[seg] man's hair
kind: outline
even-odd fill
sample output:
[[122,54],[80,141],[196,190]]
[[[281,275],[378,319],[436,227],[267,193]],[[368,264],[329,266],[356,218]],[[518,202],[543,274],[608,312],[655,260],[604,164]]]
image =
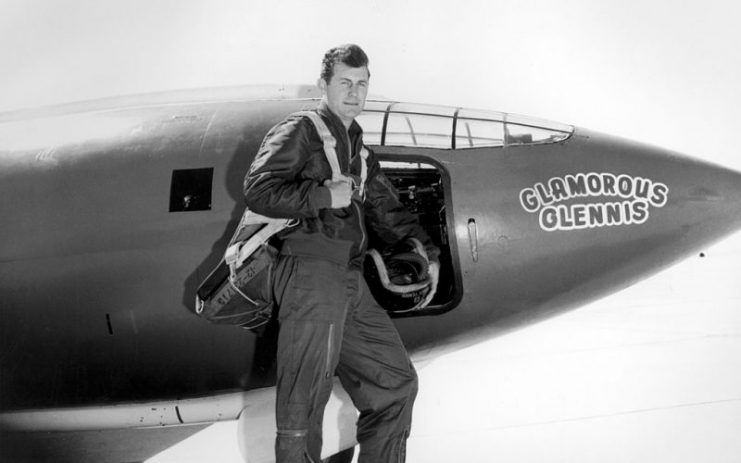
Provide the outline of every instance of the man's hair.
[[369,60],[366,54],[358,45],[352,44],[345,44],[333,48],[325,53],[322,63],[322,68],[320,76],[325,82],[329,83],[333,75],[334,69],[334,65],[338,63],[342,63],[350,67],[356,68],[365,66],[367,69]]

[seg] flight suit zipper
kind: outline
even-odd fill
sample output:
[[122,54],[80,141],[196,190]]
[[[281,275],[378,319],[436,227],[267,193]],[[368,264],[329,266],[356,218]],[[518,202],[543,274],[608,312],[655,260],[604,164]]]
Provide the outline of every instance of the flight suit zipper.
[[334,323],[330,323],[329,327],[327,345],[327,349],[325,365],[325,379],[331,378],[332,374],[331,368],[332,364],[332,359],[334,347],[334,331],[335,325]]
[[409,430],[405,430],[400,438],[397,442],[396,457],[398,463],[404,463],[406,460],[406,442],[408,438],[409,434]]
[[358,247],[358,252],[360,253],[363,251],[366,239],[366,232],[364,222],[364,218],[361,206],[355,201],[355,205],[358,212],[358,218],[360,227],[361,235],[361,241]]
[[[364,221],[364,214],[361,205],[365,198],[359,195],[360,204],[357,202],[353,202],[358,214],[358,220],[361,233],[361,241],[358,247],[358,254],[363,252],[366,240],[366,231]],[[345,137],[347,142],[348,152],[348,174],[352,175],[351,169],[353,158],[353,148],[349,134],[345,129]],[[359,150],[355,150],[359,152],[355,156],[360,156]],[[361,158],[361,163],[364,162]],[[358,184],[358,189],[361,187]]]

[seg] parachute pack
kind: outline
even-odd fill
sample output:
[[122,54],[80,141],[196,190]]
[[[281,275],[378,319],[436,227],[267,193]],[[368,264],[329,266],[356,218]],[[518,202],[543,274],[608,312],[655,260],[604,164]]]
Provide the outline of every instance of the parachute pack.
[[[197,289],[195,310],[197,315],[213,323],[236,325],[253,330],[265,324],[271,319],[274,306],[272,291],[272,274],[277,258],[278,250],[270,244],[270,238],[284,229],[297,225],[300,221],[293,219],[276,219],[263,216],[246,209],[220,263],[206,278]],[[332,170],[333,179],[338,179],[341,173],[335,147],[336,141],[319,115],[312,111],[302,111],[293,114],[299,116],[306,116],[312,121],[324,144],[324,152]],[[367,175],[367,152],[364,147],[361,152],[362,160],[360,190],[362,195]]]

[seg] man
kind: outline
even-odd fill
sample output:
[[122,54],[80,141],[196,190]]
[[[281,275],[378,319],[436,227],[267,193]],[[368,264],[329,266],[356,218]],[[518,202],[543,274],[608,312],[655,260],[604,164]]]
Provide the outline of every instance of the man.
[[275,272],[274,291],[280,325],[277,356],[277,419],[276,462],[319,462],[322,442],[321,429],[324,408],[331,392],[333,374],[337,374],[360,413],[357,436],[360,446],[359,461],[368,463],[403,462],[417,387],[416,373],[397,332],[385,311],[375,302],[366,285],[361,272],[370,232],[388,244],[414,236],[423,243],[432,262],[430,272],[436,286],[439,252],[416,220],[400,203],[396,191],[383,174],[373,153],[367,159],[368,171],[364,194],[360,195],[358,181],[361,174],[362,131],[354,118],[363,111],[369,83],[368,58],[358,45],[344,45],[330,50],[324,56],[319,86],[324,96],[316,109],[336,140],[336,150],[342,176],[334,179],[319,135],[307,116],[291,115],[267,134],[245,180],[246,205],[253,211],[270,217],[301,219],[300,225],[280,233],[280,255]]

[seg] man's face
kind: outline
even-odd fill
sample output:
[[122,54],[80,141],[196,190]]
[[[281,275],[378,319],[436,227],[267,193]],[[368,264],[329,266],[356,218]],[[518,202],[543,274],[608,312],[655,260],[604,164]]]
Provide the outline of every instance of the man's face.
[[368,89],[369,73],[367,67],[350,67],[342,63],[336,63],[334,66],[334,71],[329,83],[320,78],[319,85],[328,104],[329,109],[339,117],[347,128],[349,127],[355,117],[361,113],[364,107]]

